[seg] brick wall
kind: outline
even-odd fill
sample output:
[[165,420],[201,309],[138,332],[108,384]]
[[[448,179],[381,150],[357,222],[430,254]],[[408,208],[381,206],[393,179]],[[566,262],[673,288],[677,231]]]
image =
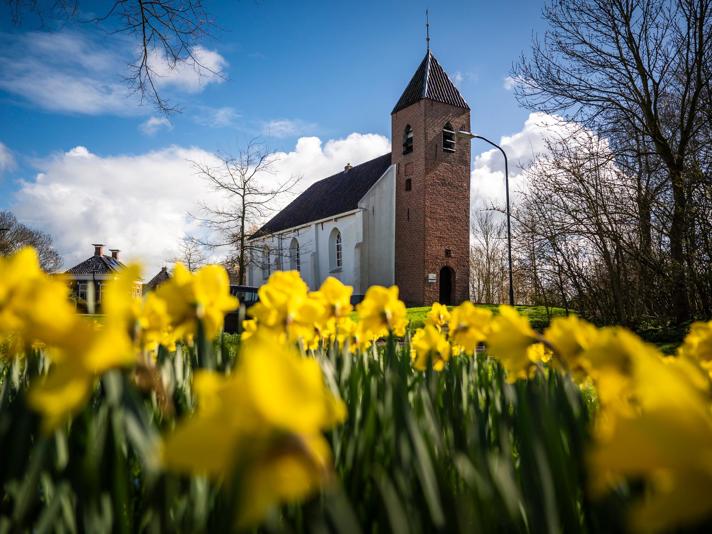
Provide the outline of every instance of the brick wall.
[[[440,271],[445,266],[453,269],[455,277],[454,302],[461,302],[469,297],[470,146],[469,139],[458,139],[455,153],[442,151],[442,128],[449,121],[455,130],[470,131],[470,115],[468,110],[429,100],[422,100],[392,115],[392,161],[397,165],[396,188],[396,229],[395,280],[401,291],[401,297],[408,305],[428,305],[438,300],[440,295]],[[413,153],[402,155],[403,134],[407,123],[413,128]],[[436,273],[436,283],[426,282],[428,273]],[[411,178],[411,191],[405,191],[405,180]],[[446,250],[450,251],[450,257],[446,257]]]

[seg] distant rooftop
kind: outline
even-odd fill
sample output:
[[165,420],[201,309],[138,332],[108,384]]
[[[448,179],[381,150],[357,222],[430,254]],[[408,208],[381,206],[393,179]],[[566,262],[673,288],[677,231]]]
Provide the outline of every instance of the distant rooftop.
[[119,249],[111,249],[112,255],[108,256],[103,254],[103,244],[93,244],[95,250],[94,255],[66,271],[66,274],[76,275],[101,274],[106,274],[114,272],[126,267],[118,258]]

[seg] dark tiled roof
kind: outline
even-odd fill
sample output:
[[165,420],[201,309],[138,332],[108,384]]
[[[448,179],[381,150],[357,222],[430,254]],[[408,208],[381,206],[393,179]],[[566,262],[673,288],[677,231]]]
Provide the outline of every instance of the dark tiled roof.
[[160,285],[164,282],[170,279],[170,275],[166,267],[163,267],[149,282],[144,285],[148,290],[153,291]]
[[395,113],[423,99],[429,99],[465,109],[470,109],[466,102],[431,52],[429,50],[391,113]]
[[389,153],[317,182],[313,184],[255,233],[252,237],[255,238],[346,212],[357,208],[359,202],[370,188],[383,174],[391,164],[391,154]]
[[73,274],[77,275],[82,274],[90,274],[94,273],[99,274],[104,274],[117,271],[118,270],[124,268],[124,264],[118,260],[110,256],[102,255],[94,255],[66,271],[66,274]]

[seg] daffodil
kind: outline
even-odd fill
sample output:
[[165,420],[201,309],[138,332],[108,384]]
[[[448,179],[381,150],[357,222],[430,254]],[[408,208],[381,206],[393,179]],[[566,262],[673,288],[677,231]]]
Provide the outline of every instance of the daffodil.
[[654,346],[644,343],[639,337],[623,328],[619,327],[607,327],[600,330],[591,344],[582,354],[589,367],[588,371],[596,386],[598,397],[605,414],[626,413],[631,409],[631,398],[633,393],[635,364],[645,358],[660,359],[661,355]]
[[430,311],[426,314],[425,325],[430,325],[440,330],[448,324],[451,316],[447,306],[436,302],[432,304]]
[[451,349],[449,343],[438,329],[435,326],[427,325],[423,328],[418,330],[413,336],[411,343],[411,351],[414,368],[421,371],[431,367],[436,371],[441,371],[444,367],[450,356]]
[[404,336],[407,323],[407,315],[405,305],[398,297],[398,286],[387,288],[380,286],[371,286],[367,291],[362,302],[356,308],[363,333],[367,336],[382,337],[391,332],[399,336]]
[[527,372],[532,364],[529,354],[529,346],[538,342],[538,335],[531,327],[528,320],[517,312],[515,308],[502,304],[499,308],[499,314],[491,321],[491,327],[486,340],[488,351],[500,361],[507,372],[507,381],[513,381],[528,376]]
[[156,295],[166,302],[167,311],[171,319],[171,324],[179,337],[192,336],[197,333],[197,320],[202,321],[206,338],[211,339],[215,338],[223,326],[225,314],[237,308],[239,304],[238,300],[230,294],[229,279],[227,273],[223,267],[215,265],[204,266],[193,274],[183,265],[179,263],[175,265],[173,276],[156,290]]
[[568,317],[554,318],[549,326],[544,332],[544,338],[551,345],[564,368],[571,371],[579,383],[586,378],[589,364],[582,356],[595,340],[598,333],[596,327],[572,314]]
[[272,330],[275,335],[282,335],[292,342],[301,341],[307,347],[314,347],[319,342],[319,330],[323,325],[326,313],[325,304],[322,295],[314,293],[310,294],[306,285],[297,271],[278,271],[271,275],[267,283],[260,287],[258,293],[260,300],[249,309],[249,313],[256,321],[258,328],[266,328]]
[[[589,458],[594,487],[598,492],[606,490],[610,481],[625,478],[645,481],[648,486],[644,496],[634,505],[631,516],[631,527],[640,532],[654,532],[695,523],[712,513],[712,501],[708,498],[712,488],[712,415],[710,411],[709,380],[702,371],[683,358],[664,359],[652,350],[630,350],[635,343],[630,340],[618,339],[620,350],[627,352],[623,358],[620,353],[605,361],[609,368],[622,370],[628,379],[628,394],[634,401],[634,408],[618,415],[618,421],[605,433],[598,432]],[[609,337],[625,338],[619,334],[609,333]]]
[[146,295],[141,307],[138,318],[140,342],[142,349],[152,353],[156,353],[160,344],[170,351],[174,351],[176,347],[177,337],[172,325],[166,302],[157,296],[155,292],[151,292]]
[[449,326],[449,336],[454,345],[458,346],[466,353],[473,354],[478,344],[485,341],[489,332],[492,318],[492,312],[486,308],[476,307],[470,302],[466,301],[453,309],[450,315]]
[[326,309],[326,315],[330,318],[342,318],[348,316],[351,312],[353,308],[351,301],[353,290],[352,286],[347,286],[337,279],[333,277],[327,277],[320,287],[318,292],[323,303]]
[[62,277],[51,277],[42,271],[36,251],[28,246],[7,257],[0,257],[0,337],[14,335],[27,342],[37,341],[51,345],[61,342],[71,331],[77,315],[68,300],[68,288]]
[[712,321],[707,322],[696,322],[691,325],[690,330],[678,352],[681,356],[691,358],[699,362],[701,366],[705,368],[712,378]]
[[330,480],[331,472],[331,458],[329,446],[321,432],[343,421],[346,413],[343,403],[327,389],[317,360],[302,357],[291,348],[272,337],[259,334],[249,339],[243,347],[238,365],[232,374],[226,377],[203,371],[194,378],[199,409],[194,416],[182,422],[163,444],[161,454],[164,465],[171,470],[205,474],[217,479],[229,478],[236,474],[240,483],[237,524],[244,527],[259,523],[271,507],[281,503],[301,500]]

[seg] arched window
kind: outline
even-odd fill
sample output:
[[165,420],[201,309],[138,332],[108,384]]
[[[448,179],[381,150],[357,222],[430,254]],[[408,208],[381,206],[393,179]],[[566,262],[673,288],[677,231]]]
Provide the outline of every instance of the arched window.
[[300,257],[299,244],[297,238],[292,238],[290,245],[289,257],[290,261],[290,269],[293,270],[300,271]]
[[454,152],[456,144],[455,141],[455,132],[451,124],[452,123],[447,122],[443,129],[443,150],[449,152]]
[[406,125],[404,132],[403,141],[403,154],[407,154],[413,152],[413,131],[410,125]]
[[268,278],[271,272],[270,253],[269,246],[265,245],[263,249],[262,258],[262,270],[264,278]]
[[331,232],[329,238],[329,262],[331,272],[342,269],[343,265],[342,239],[341,232],[335,227]]

